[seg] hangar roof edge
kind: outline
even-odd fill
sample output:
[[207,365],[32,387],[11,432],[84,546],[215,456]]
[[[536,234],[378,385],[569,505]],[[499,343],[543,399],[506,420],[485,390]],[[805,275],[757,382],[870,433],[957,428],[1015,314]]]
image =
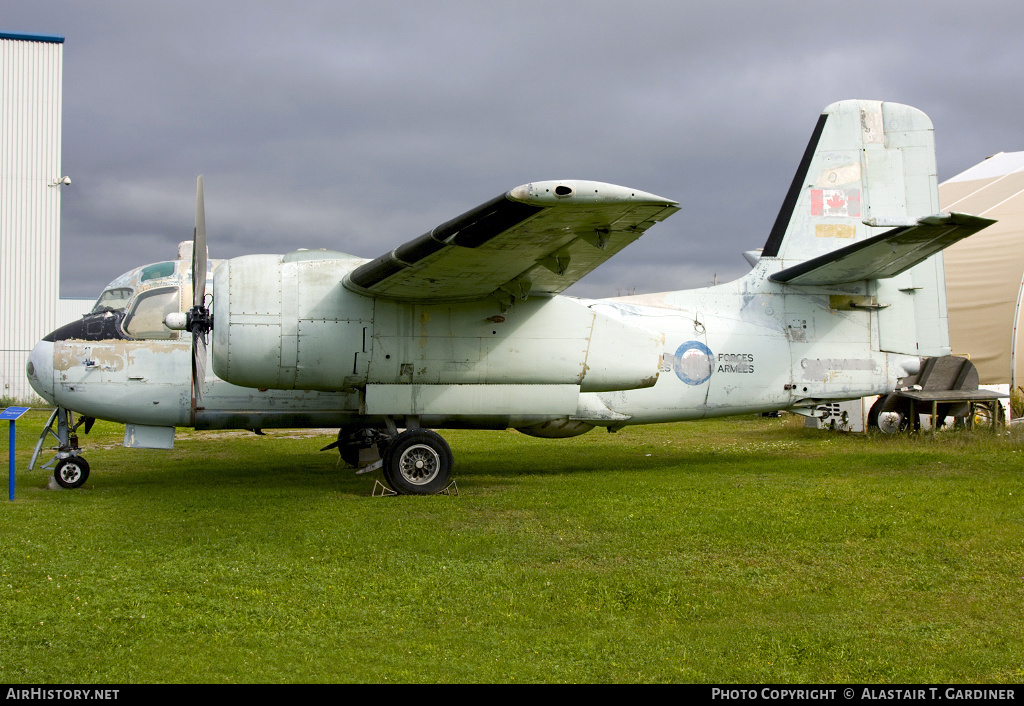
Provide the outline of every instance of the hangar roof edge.
[[64,43],[65,38],[63,35],[17,32],[12,32],[0,30],[0,39],[5,39],[31,41],[53,43]]

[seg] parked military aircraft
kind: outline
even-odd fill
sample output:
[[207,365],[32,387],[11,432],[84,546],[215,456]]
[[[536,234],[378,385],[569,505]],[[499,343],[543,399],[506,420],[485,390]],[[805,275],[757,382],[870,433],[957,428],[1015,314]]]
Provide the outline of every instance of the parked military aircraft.
[[56,481],[69,488],[82,484],[89,471],[77,443],[77,426],[97,418],[126,423],[125,446],[171,447],[175,427],[263,429],[279,427],[337,427],[340,456],[361,472],[379,468],[396,493],[430,494],[450,485],[453,453],[435,428],[515,429],[540,437],[567,437],[595,429],[784,409],[809,413],[822,402],[891,392],[898,378],[916,372],[922,356],[949,355],[941,249],[989,225],[991,220],[960,214],[939,214],[932,122],[915,108],[889,102],[845,101],[827,106],[819,120],[764,248],[747,254],[752,270],[734,282],[702,289],[591,300],[561,296],[566,288],[680,208],[677,202],[637,190],[589,181],[547,181],[522,185],[372,260],[336,252],[301,250],[284,255],[252,255],[207,263],[202,177],[198,182],[195,236],[177,260],[143,266],[116,279],[102,292],[92,313],[47,335],[32,351],[27,374],[38,395],[58,407],[35,452],[49,433],[58,438]]

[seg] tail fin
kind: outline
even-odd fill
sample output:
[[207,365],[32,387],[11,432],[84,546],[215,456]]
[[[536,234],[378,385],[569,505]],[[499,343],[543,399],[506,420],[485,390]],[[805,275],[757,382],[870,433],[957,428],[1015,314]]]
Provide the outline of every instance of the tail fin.
[[761,257],[776,257],[786,266],[812,259],[890,231],[895,226],[917,226],[919,219],[936,215],[939,211],[937,176],[932,122],[924,113],[909,106],[889,102],[849,100],[831,104],[821,115],[775,224],[761,253]]
[[932,121],[922,112],[909,106],[886,102],[849,100],[829,105],[820,117],[778,217],[760,256],[775,259],[771,280],[791,285],[820,286],[867,282],[865,307],[878,311],[878,349],[913,355],[944,355],[949,353],[942,258],[929,258],[951,244],[989,225],[994,221],[962,214],[940,214]]

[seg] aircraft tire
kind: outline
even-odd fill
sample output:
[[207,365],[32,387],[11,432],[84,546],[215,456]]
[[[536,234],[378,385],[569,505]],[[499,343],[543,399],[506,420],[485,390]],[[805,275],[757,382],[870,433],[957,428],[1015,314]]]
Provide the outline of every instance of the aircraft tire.
[[879,399],[872,407],[869,413],[869,425],[877,428],[882,432],[888,434],[901,433],[921,428],[919,420],[911,420],[911,406],[909,400],[898,397],[894,392],[886,396]]
[[453,462],[452,452],[446,441],[438,433],[424,429],[411,429],[398,434],[388,444],[383,459],[382,470],[386,481],[396,493],[403,494],[428,495],[441,492],[450,485]]
[[90,468],[85,459],[79,456],[73,456],[62,460],[57,465],[54,472],[54,478],[58,485],[64,488],[72,489],[81,487],[86,481],[89,475]]
[[889,395],[881,395],[872,405],[868,413],[868,425],[872,428],[879,428],[878,420],[880,414],[888,400]]

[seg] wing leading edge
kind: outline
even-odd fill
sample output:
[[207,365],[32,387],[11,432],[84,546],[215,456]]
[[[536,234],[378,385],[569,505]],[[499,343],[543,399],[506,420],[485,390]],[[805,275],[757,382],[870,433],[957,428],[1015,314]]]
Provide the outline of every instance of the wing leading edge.
[[[990,219],[959,213],[949,213],[920,218],[916,223],[899,226],[875,236],[785,269],[770,276],[770,280],[795,285],[828,285],[891,277],[897,275],[956,242],[977,232],[995,222]],[[887,224],[868,222],[871,226]]]
[[477,207],[390,252],[353,270],[343,282],[352,291],[399,300],[459,301],[494,295],[505,304],[532,294],[558,294],[639,237],[648,228],[679,210],[677,202],[643,192],[614,185],[585,181],[547,181],[523,185]]

